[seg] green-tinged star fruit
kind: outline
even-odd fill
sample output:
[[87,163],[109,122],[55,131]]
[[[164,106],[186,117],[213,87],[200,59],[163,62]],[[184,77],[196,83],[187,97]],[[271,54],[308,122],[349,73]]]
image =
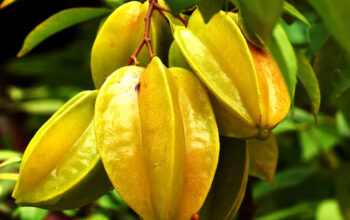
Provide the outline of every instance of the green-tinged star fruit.
[[54,210],[72,209],[81,207],[90,203],[113,188],[105,172],[97,150],[97,145],[96,138],[93,127],[93,118],[95,101],[98,91],[86,91],[78,94],[69,101],[54,114],[38,131],[30,142],[24,154],[20,169],[19,177],[13,193],[16,203],[22,206],[34,206]]

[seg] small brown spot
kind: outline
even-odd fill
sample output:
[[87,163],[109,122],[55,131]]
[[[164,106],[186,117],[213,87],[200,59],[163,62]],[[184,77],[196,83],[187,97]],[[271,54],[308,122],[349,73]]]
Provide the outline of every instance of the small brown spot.
[[112,43],[110,43],[110,47],[113,48],[114,46],[114,44]]
[[140,83],[138,83],[135,87],[135,91],[138,93],[140,89]]

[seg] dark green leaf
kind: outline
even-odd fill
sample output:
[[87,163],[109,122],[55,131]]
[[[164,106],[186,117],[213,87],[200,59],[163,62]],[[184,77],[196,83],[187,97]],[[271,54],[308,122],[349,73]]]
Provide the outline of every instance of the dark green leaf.
[[275,59],[283,75],[285,81],[289,90],[291,97],[294,97],[295,87],[296,86],[297,70],[298,67],[297,60],[294,49],[289,40],[288,37],[281,24],[277,24],[273,32],[273,35],[269,44],[268,47]]
[[313,23],[309,30],[309,42],[311,49],[312,54],[315,56],[317,56],[316,55],[322,46],[328,38],[330,34],[327,28],[326,28],[324,24],[319,21],[320,22]]
[[223,8],[224,5],[226,0],[200,0],[198,7],[206,23],[207,22],[208,22],[213,15]]
[[347,90],[350,88],[350,67],[347,61],[348,58],[345,50],[340,47],[337,42],[334,41],[333,38],[328,38],[327,40],[319,51],[315,59],[313,67],[319,82],[323,101],[328,104],[331,103],[343,94]]
[[319,14],[323,20],[325,24],[332,34],[332,35],[346,50],[350,56],[350,22],[349,24],[350,18],[350,0],[309,0],[310,3],[315,9]]
[[104,0],[105,3],[113,8],[116,8],[120,6],[126,2],[126,0]]
[[308,95],[310,97],[312,109],[316,122],[317,122],[317,120],[321,99],[320,90],[319,86],[318,81],[310,63],[309,62],[306,57],[304,57],[301,53],[297,53],[298,63],[298,77],[301,82],[305,88]]
[[276,192],[279,190],[284,189],[290,188],[298,185],[302,183],[312,176],[316,171],[313,167],[307,167],[303,166],[305,167],[297,167],[291,168],[282,172],[278,172],[275,176],[274,185],[273,187],[269,185],[265,182],[262,182],[258,184],[253,188],[253,192],[254,198],[259,198],[265,195]]
[[238,5],[242,19],[243,24],[248,32],[251,32],[256,34],[258,38],[262,40],[263,42],[268,43],[272,34],[274,28],[281,16],[283,11],[283,0],[239,0]]
[[278,146],[275,137],[272,133],[271,136],[266,140],[250,139],[246,141],[249,153],[249,174],[253,176],[257,177],[267,182],[271,185],[273,185],[274,177],[277,165],[278,157]]
[[315,203],[308,202],[304,202],[294,206],[279,210],[272,212],[260,217],[257,217],[256,220],[273,220],[292,219],[300,219],[299,216],[303,216],[304,217],[311,212],[315,205]]
[[285,1],[283,4],[283,8],[286,13],[298,19],[304,23],[309,26],[311,26],[307,19],[305,18],[303,14],[298,11],[293,5]]
[[337,198],[342,213],[344,217],[344,219],[350,219],[350,199],[349,201],[350,195],[350,175],[349,177],[350,164],[346,163],[340,167],[336,174],[335,183],[336,198]]
[[189,8],[195,5],[200,1],[198,0],[165,0],[166,3],[169,7],[174,15],[178,15],[179,14],[181,10]]
[[238,210],[243,199],[247,182],[249,170],[249,163],[248,150],[245,145],[245,141],[237,139],[223,138],[221,144],[219,163],[211,189],[205,202],[199,214],[201,220],[221,219],[220,220],[232,219]]
[[350,101],[349,103],[350,97],[350,89],[349,89],[336,100],[335,104],[342,113],[344,117],[348,124],[349,122],[350,124]]
[[100,8],[70,8],[72,9],[67,9],[57,13],[47,19],[36,27],[28,34],[20,51],[17,56],[20,57],[26,54],[43,41],[56,33],[74,25],[78,24],[83,22],[106,14],[112,12],[108,9]]

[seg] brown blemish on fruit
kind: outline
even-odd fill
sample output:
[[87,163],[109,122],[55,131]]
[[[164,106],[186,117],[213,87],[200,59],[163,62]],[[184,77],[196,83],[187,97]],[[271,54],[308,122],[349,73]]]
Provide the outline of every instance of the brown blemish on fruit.
[[138,83],[135,87],[135,91],[138,93],[140,89],[140,85],[142,84]]

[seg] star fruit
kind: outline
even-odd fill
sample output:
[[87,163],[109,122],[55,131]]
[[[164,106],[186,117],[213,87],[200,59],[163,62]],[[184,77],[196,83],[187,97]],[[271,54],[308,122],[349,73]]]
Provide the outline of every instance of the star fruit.
[[154,57],[151,62],[146,68],[135,66],[127,66],[119,69],[111,75],[103,85],[97,98],[94,123],[99,150],[106,171],[116,190],[135,212],[145,220],[189,220],[193,214],[197,213],[204,202],[213,180],[218,161],[219,149],[219,136],[214,114],[206,91],[192,72],[182,68],[166,68],[158,57]]
[[22,206],[34,206],[54,210],[60,210],[78,208],[88,204],[92,202],[113,188],[104,170],[97,148],[96,138],[93,128],[93,118],[95,101],[98,91],[86,91],[80,93],[71,99],[52,116],[38,131],[32,139],[24,153],[20,169],[19,177],[14,190],[13,195],[16,203]]
[[[147,0],[144,4],[136,1],[131,1],[116,9],[106,20],[99,31],[92,48],[91,57],[91,67],[92,75],[96,88],[100,88],[107,76],[114,72],[117,69],[126,65],[128,60],[143,38],[145,27],[145,20],[148,8],[148,4]],[[160,57],[166,57],[171,41],[171,30],[166,20],[156,9],[152,14],[150,33],[150,40],[151,40],[154,52]],[[137,58],[141,65],[142,66],[146,66],[150,59],[146,46],[140,52]]]
[[[266,48],[258,48],[248,43],[244,37],[239,27],[230,14],[221,11],[214,15],[208,23],[205,23],[198,9],[190,16],[188,28],[182,27],[177,27],[174,34],[175,40],[180,50],[173,49],[173,51],[181,51],[186,62],[206,86],[210,92],[213,106],[221,135],[239,138],[247,138],[254,137],[265,139],[269,136],[270,132],[288,113],[291,101],[287,87],[278,66],[272,56]],[[174,63],[184,63],[174,58],[168,57]],[[180,56],[177,52],[174,56]]]

